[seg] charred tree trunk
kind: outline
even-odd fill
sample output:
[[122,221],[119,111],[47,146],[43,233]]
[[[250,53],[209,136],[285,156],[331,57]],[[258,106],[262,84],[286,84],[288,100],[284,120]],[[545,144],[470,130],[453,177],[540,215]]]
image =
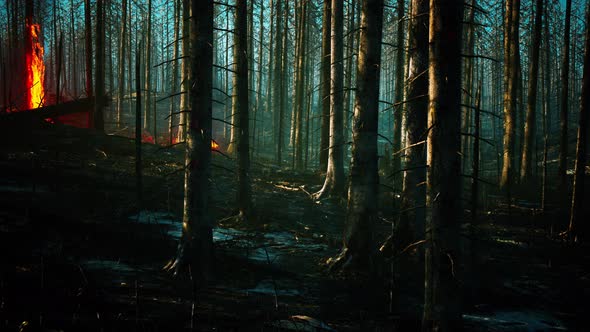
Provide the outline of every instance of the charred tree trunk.
[[300,28],[296,64],[295,100],[294,102],[295,122],[294,152],[295,156],[295,169],[302,170],[303,168],[303,115],[305,107],[305,83],[306,69],[305,65],[306,55],[306,36],[308,28],[307,21],[307,1],[304,1],[300,6],[300,16],[299,23]]
[[348,195],[346,227],[344,233],[344,246],[339,256],[331,262],[332,268],[352,266],[373,268],[373,258],[375,242],[375,226],[377,219],[377,200],[379,179],[378,170],[378,151],[377,147],[379,103],[379,93],[383,12],[383,0],[365,0],[362,4],[361,14],[359,58],[356,87],[357,91],[355,99],[353,126],[353,142]]
[[[269,18],[270,26],[270,34],[269,45],[268,60],[266,88],[265,109],[265,113],[271,115],[271,128],[274,128],[274,123],[272,120],[272,116],[274,113],[274,93],[273,89],[274,73],[275,64],[277,60],[274,53],[275,48],[276,38],[275,33],[277,30],[273,23],[276,11],[275,10],[275,0],[270,0],[270,14]],[[263,137],[263,144],[266,149],[267,144],[266,135],[264,135],[264,130],[262,130]]]
[[566,10],[564,36],[563,57],[561,69],[561,80],[562,86],[560,104],[560,140],[559,153],[558,176],[558,188],[560,193],[564,198],[568,186],[566,173],[567,169],[568,139],[568,132],[569,90],[569,72],[570,50],[571,1],[572,0],[566,0]]
[[590,5],[586,11],[585,49],[584,58],[583,81],[582,85],[581,100],[577,138],[577,143],[572,200],[568,233],[570,241],[576,241],[579,239],[588,240],[588,219],[584,217],[584,208],[583,204],[585,195],[584,191],[585,187],[586,157],[589,121],[588,118],[590,106],[590,24]]
[[396,232],[396,247],[401,248],[417,239],[423,239],[424,233],[424,214],[425,194],[424,186],[419,186],[420,183],[424,182],[426,173],[424,152],[425,148],[428,102],[428,75],[424,74],[428,69],[428,20],[429,4],[428,0],[412,0],[409,27],[409,62],[406,92],[408,100],[415,100],[406,105],[407,147],[406,166],[408,170],[404,172],[402,203],[400,217]]
[[531,44],[531,62],[529,75],[527,99],[527,104],[526,119],[522,157],[520,176],[520,182],[525,184],[529,182],[532,174],[532,149],[536,133],[536,110],[537,94],[539,63],[539,55],[540,51],[543,9],[543,0],[536,0],[536,14],[533,38]]
[[[462,133],[469,133],[472,121],[471,113],[473,112],[472,108],[474,99],[473,93],[474,59],[469,57],[464,60],[464,72],[463,87],[465,92],[462,95],[464,96],[463,101],[468,107],[464,108],[464,113],[462,121]],[[471,0],[471,5],[469,11],[466,38],[466,54],[473,57],[475,41],[475,4],[475,0]],[[462,137],[462,172],[466,174],[471,152],[470,149],[472,140],[470,136],[466,135]]]
[[[345,73],[344,96],[344,114],[343,118],[344,138],[343,138],[345,142],[349,142],[351,131],[351,121],[353,114],[353,110],[351,110],[353,87],[352,89],[353,68],[355,53],[359,50],[354,48],[355,42],[355,16],[361,16],[354,13],[357,5],[356,1],[350,1],[348,5],[348,17],[347,42],[345,47],[346,51],[346,66]],[[348,148],[345,148],[345,159],[348,158]]]
[[546,212],[547,194],[547,164],[548,160],[549,122],[550,95],[551,91],[551,82],[550,75],[551,71],[550,66],[550,58],[549,27],[549,14],[548,7],[545,7],[545,14],[544,36],[545,52],[545,62],[543,74],[544,78],[543,82],[544,86],[544,91],[543,98],[544,96],[543,109],[543,168],[541,200],[541,209],[544,214]]
[[461,164],[459,153],[461,148],[461,65],[463,0],[430,0],[429,43],[429,97],[427,162],[429,166],[427,173],[426,203],[427,207],[426,222],[425,275],[425,298],[422,331],[458,331],[462,329],[460,300],[461,294],[459,279],[461,262],[460,257],[461,182],[460,178]]
[[236,7],[235,40],[234,47],[236,50],[236,74],[235,72],[236,81],[234,93],[236,105],[237,114],[234,115],[237,121],[235,123],[237,129],[239,130],[237,138],[238,176],[238,184],[237,199],[240,219],[247,220],[250,215],[252,206],[251,197],[250,171],[249,136],[249,120],[248,61],[247,28],[247,0],[237,0]]
[[[152,104],[151,97],[152,97],[151,84],[151,55],[153,51],[152,48],[152,0],[148,0],[147,26],[145,52],[145,83],[145,100],[144,121],[143,128],[149,131],[151,125],[153,121],[153,116],[155,116],[155,112],[153,112],[151,108]],[[152,128],[152,134],[155,135],[155,128]]]
[[85,54],[86,88],[86,95],[91,98],[93,95],[92,64],[92,53],[93,55],[92,46],[92,34],[91,17],[90,0],[85,0],[84,4],[85,22]]
[[96,50],[95,60],[96,62],[96,99],[94,113],[94,128],[100,132],[104,132],[104,107],[105,83],[104,56],[105,52],[104,47],[104,35],[105,31],[104,27],[103,6],[104,5],[103,0],[97,0],[96,5]]
[[471,191],[471,222],[472,226],[471,229],[473,232],[473,226],[477,223],[478,213],[477,215],[479,200],[479,189],[480,147],[480,115],[483,84],[483,79],[481,76],[475,98],[476,102],[474,110],[474,130],[473,134],[474,138],[473,145],[472,168]]
[[[264,130],[264,116],[262,104],[262,100],[263,96],[262,92],[263,70],[262,71],[264,58],[263,42],[265,30],[264,29],[264,3],[261,2],[259,22],[260,22],[259,41],[259,45],[258,52],[259,56],[256,95],[255,105],[254,107],[256,116],[254,117],[253,126],[253,150],[259,155],[261,149],[260,142],[260,137],[259,133]],[[260,125],[258,126],[258,121],[260,121]],[[251,53],[253,53],[253,49],[251,49]]]
[[283,13],[284,9],[282,0],[276,0],[276,27],[274,61],[272,89],[273,93],[272,98],[274,133],[276,158],[279,166],[282,164],[282,128],[279,126],[282,119],[278,118],[282,115],[281,107],[282,85],[282,81],[284,77],[283,70],[283,31]]
[[[179,52],[180,24],[181,2],[174,0],[174,26],[173,55],[172,59],[177,59]],[[169,143],[172,144],[173,142],[173,132],[175,113],[177,104],[176,101],[177,99],[173,97],[170,102],[170,106],[168,123],[169,131]],[[179,65],[178,60],[174,60],[172,71],[171,83],[172,89],[171,94],[176,94],[178,89],[178,81]]]
[[403,20],[405,12],[405,0],[397,0],[397,43],[395,69],[395,80],[394,103],[399,106],[393,108],[394,114],[393,141],[393,180],[393,186],[396,191],[400,191],[402,187],[401,158],[401,154],[399,152],[402,146],[402,125],[403,95],[404,73],[404,56],[405,52],[403,46]]
[[340,195],[344,193],[344,181],[343,154],[344,150],[343,131],[343,2],[339,1],[332,1],[331,6],[331,69],[330,78],[331,82],[330,99],[330,131],[329,150],[327,170],[324,184],[322,188],[315,196],[318,200],[326,195]]
[[287,102],[288,79],[289,75],[288,70],[288,60],[289,54],[288,50],[289,22],[288,16],[289,10],[289,1],[284,1],[283,16],[282,36],[281,71],[281,80],[279,81],[280,87],[279,103],[277,115],[278,120],[277,131],[278,129],[277,150],[277,155],[278,165],[281,166],[282,162],[285,137],[284,133],[285,127],[285,114],[288,101]]
[[135,162],[136,180],[136,189],[138,214],[142,209],[142,148],[141,146],[142,142],[141,117],[142,113],[141,106],[141,81],[140,77],[141,57],[141,43],[138,42],[136,52],[135,74],[136,84],[135,88],[136,92],[136,101],[135,124],[135,138],[136,158]]
[[182,52],[183,58],[181,66],[181,73],[182,71],[181,83],[180,112],[177,141],[182,142],[186,140],[186,135],[190,114],[190,92],[189,94],[191,76],[190,67],[190,62],[193,58],[189,59],[191,46],[189,37],[190,31],[190,0],[182,0],[182,34],[183,38],[182,43]]
[[194,0],[190,2],[193,15],[190,18],[191,71],[190,94],[191,107],[190,125],[187,132],[186,141],[185,176],[185,185],[182,236],[178,248],[177,257],[167,265],[167,269],[177,272],[189,266],[192,277],[201,280],[211,278],[213,260],[212,219],[210,213],[211,141],[212,135],[212,79],[213,57],[213,0]]
[[322,30],[322,51],[320,80],[321,92],[321,127],[319,164],[320,164],[320,172],[326,172],[328,162],[330,131],[330,96],[331,84],[330,79],[331,57],[331,44],[330,40],[331,26],[331,0],[324,0]]
[[122,0],[122,15],[120,36],[119,45],[119,53],[118,57],[119,61],[118,74],[118,82],[117,105],[117,127],[120,127],[122,118],[122,112],[124,93],[125,71],[125,60],[126,52],[125,48],[126,44],[126,33],[127,11],[127,0]]

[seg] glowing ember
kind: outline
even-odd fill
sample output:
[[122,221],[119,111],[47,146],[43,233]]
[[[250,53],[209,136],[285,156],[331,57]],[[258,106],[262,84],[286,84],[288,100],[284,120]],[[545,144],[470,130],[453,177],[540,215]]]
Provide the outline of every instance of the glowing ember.
[[27,94],[28,108],[31,109],[39,107],[43,104],[44,94],[44,80],[45,66],[43,62],[44,49],[39,40],[40,25],[31,22],[31,19],[27,18],[25,27],[28,39],[27,42],[31,44],[28,45],[26,54],[27,86]]

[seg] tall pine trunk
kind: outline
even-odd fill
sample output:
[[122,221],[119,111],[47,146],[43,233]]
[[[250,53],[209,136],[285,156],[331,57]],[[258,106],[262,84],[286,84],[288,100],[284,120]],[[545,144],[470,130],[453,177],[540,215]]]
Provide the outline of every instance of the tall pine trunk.
[[[155,116],[155,112],[153,112],[151,108],[152,104],[151,97],[152,99],[151,82],[151,55],[153,51],[152,48],[152,0],[148,0],[147,26],[145,52],[145,83],[145,98],[144,105],[145,103],[144,118],[144,129],[149,130],[153,120],[152,116]],[[155,135],[155,128],[152,128],[152,134]]]
[[560,193],[564,198],[568,188],[567,179],[567,173],[568,135],[569,88],[569,72],[570,50],[570,36],[571,14],[571,0],[566,0],[565,28],[563,38],[563,54],[561,70],[561,81],[562,85],[561,89],[560,108],[560,142],[559,149],[558,172],[558,186]]
[[330,79],[331,83],[330,96],[330,130],[329,149],[327,171],[323,188],[314,196],[319,199],[325,195],[340,195],[344,193],[344,181],[343,154],[344,150],[343,131],[343,2],[339,1],[332,1],[331,6],[331,68]]
[[536,134],[536,110],[539,64],[539,55],[540,51],[543,10],[543,0],[536,0],[536,12],[533,38],[531,42],[531,60],[529,75],[527,99],[527,105],[524,143],[523,146],[520,176],[521,183],[528,183],[532,174],[532,166],[533,162],[532,157],[533,145]]
[[126,41],[126,33],[127,11],[127,0],[122,0],[122,15],[120,37],[119,44],[119,53],[118,58],[119,62],[118,73],[118,82],[117,105],[117,127],[120,127],[122,118],[122,112],[124,93],[125,71],[125,59],[126,55],[125,51]]
[[428,19],[429,5],[428,0],[412,0],[411,9],[411,18],[409,22],[409,62],[406,92],[407,100],[414,100],[405,106],[407,135],[406,170],[403,179],[402,211],[396,232],[397,245],[402,247],[419,239],[423,239],[424,229],[424,217],[425,191],[424,186],[418,185],[425,181],[426,171],[424,154],[425,148],[428,102],[428,75],[423,74],[428,68]]
[[504,125],[503,148],[503,164],[500,183],[500,187],[507,191],[509,199],[511,194],[511,187],[514,180],[515,138],[515,128],[517,99],[518,83],[518,61],[519,45],[518,41],[520,13],[520,0],[506,0],[505,24],[504,59],[504,80],[505,84],[504,99]]
[[321,172],[326,172],[328,161],[329,148],[330,126],[330,94],[331,84],[330,79],[331,57],[331,44],[330,40],[331,26],[331,0],[324,0],[322,30],[322,49],[320,81],[321,92],[320,96],[321,100],[321,123],[319,164]]
[[299,22],[300,31],[299,34],[298,49],[296,63],[295,99],[294,101],[295,123],[294,151],[295,157],[295,169],[299,170],[303,169],[303,115],[305,107],[305,82],[306,70],[305,61],[307,57],[306,54],[306,37],[308,28],[307,19],[307,1],[305,1],[300,5]]
[[378,169],[378,152],[377,145],[378,131],[379,97],[383,11],[383,0],[365,0],[362,5],[361,14],[361,31],[356,85],[357,89],[354,106],[352,160],[351,158],[347,210],[347,217],[344,235],[344,246],[339,256],[334,260],[330,261],[332,268],[351,266],[373,268],[373,257],[375,245],[375,227],[377,220],[377,201],[379,180]]
[[461,308],[460,267],[462,263],[460,258],[461,182],[460,178],[461,162],[459,153],[461,149],[461,65],[463,0],[431,0],[429,28],[429,99],[427,160],[426,221],[425,274],[425,296],[422,331],[458,331],[462,329]]
[[92,69],[92,53],[93,55],[92,46],[92,32],[91,17],[90,0],[85,0],[84,4],[85,24],[85,64],[86,94],[88,97],[92,97],[94,92],[93,90]]
[[246,0],[237,0],[236,5],[235,40],[234,45],[236,58],[235,85],[234,95],[236,96],[235,103],[235,107],[237,114],[234,114],[236,128],[240,131],[237,134],[238,181],[237,201],[239,212],[239,217],[246,220],[250,215],[252,202],[251,201],[250,167],[249,140],[249,98],[248,83],[249,85],[248,60],[247,27],[248,14]]
[[401,156],[399,152],[402,146],[402,116],[404,73],[404,56],[405,52],[403,46],[403,21],[405,10],[405,0],[397,0],[397,18],[396,22],[397,26],[397,43],[395,69],[395,81],[394,102],[397,106],[393,108],[394,114],[393,141],[393,182],[394,188],[397,192],[402,189]]
[[186,140],[186,135],[190,114],[190,104],[189,106],[190,98],[189,90],[191,89],[190,83],[191,77],[190,66],[190,62],[193,58],[189,59],[191,46],[189,37],[190,31],[190,0],[182,0],[182,34],[183,38],[182,43],[182,52],[183,58],[181,66],[181,91],[182,93],[180,99],[180,112],[177,141],[182,142]]
[[588,218],[584,218],[584,208],[583,204],[585,195],[585,184],[586,158],[589,120],[590,98],[590,4],[586,11],[585,49],[584,56],[583,81],[582,85],[581,100],[577,138],[577,144],[574,174],[574,180],[568,233],[570,240],[576,240],[579,238],[583,240],[588,240],[589,233]]
[[178,248],[176,259],[170,262],[166,268],[175,272],[188,267],[193,278],[201,280],[211,277],[213,258],[213,249],[212,230],[213,222],[210,212],[211,143],[212,133],[212,79],[213,57],[213,0],[192,0],[190,3],[193,14],[190,19],[191,70],[190,95],[191,120],[186,136],[185,185],[182,235]]
[[105,54],[104,47],[104,26],[103,7],[104,3],[103,0],[97,0],[96,5],[96,13],[97,18],[96,23],[96,54],[95,58],[96,64],[96,96],[94,112],[94,128],[101,132],[104,132],[104,115],[103,113],[104,109],[105,85],[104,54]]
[[[177,93],[178,87],[179,60],[177,60],[179,52],[180,25],[181,1],[174,0],[174,27],[173,54],[172,59],[174,60],[173,64],[171,80],[171,94],[173,95]],[[176,117],[174,113],[176,112],[177,101],[176,97],[172,97],[170,101],[170,106],[168,123],[169,137],[169,143],[172,144],[173,142],[173,132],[174,120]]]

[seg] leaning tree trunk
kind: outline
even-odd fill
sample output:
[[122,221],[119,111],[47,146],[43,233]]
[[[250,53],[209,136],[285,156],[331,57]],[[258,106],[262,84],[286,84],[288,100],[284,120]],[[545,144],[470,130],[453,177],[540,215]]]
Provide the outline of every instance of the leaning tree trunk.
[[524,139],[520,176],[521,183],[529,183],[532,172],[532,148],[534,140],[536,136],[536,112],[537,92],[539,65],[539,58],[541,39],[543,4],[543,0],[536,0],[536,14],[533,38],[531,44],[532,51],[528,85],[526,119]]
[[235,72],[236,81],[234,93],[237,113],[233,116],[238,120],[234,123],[239,131],[237,135],[238,181],[237,201],[238,205],[240,219],[245,220],[250,216],[252,201],[251,203],[250,165],[249,142],[249,102],[248,79],[248,57],[247,34],[247,0],[237,0],[236,7],[236,19],[235,28],[236,28],[234,48],[236,49],[236,74]]
[[94,128],[100,132],[104,132],[104,113],[103,115],[104,107],[105,82],[104,61],[104,33],[103,0],[97,0],[96,5],[97,18],[96,23],[96,53],[95,57],[96,63],[96,96],[94,112]]
[[561,69],[561,80],[562,86],[560,104],[560,141],[559,152],[558,175],[558,186],[560,193],[564,198],[567,191],[567,164],[568,142],[568,123],[569,93],[569,71],[570,49],[570,42],[571,0],[566,0],[566,10],[564,36],[564,44],[563,57]]
[[330,91],[331,87],[330,78],[331,56],[330,31],[331,21],[331,0],[324,0],[322,31],[322,43],[321,74],[321,107],[321,127],[319,164],[321,172],[325,172],[327,168],[329,151],[330,123]]
[[213,0],[191,0],[192,14],[190,20],[191,70],[190,95],[191,119],[186,138],[185,177],[185,190],[182,235],[178,248],[177,257],[167,265],[167,269],[177,272],[185,267],[189,267],[193,278],[205,279],[211,276],[213,259],[212,220],[210,213],[211,140],[212,136],[212,79],[213,57]]
[[349,183],[346,226],[344,233],[344,247],[338,257],[332,261],[332,268],[343,266],[368,266],[371,270],[373,266],[372,260],[375,243],[375,226],[377,219],[377,202],[379,178],[378,171],[378,157],[377,140],[378,136],[379,94],[383,8],[383,0],[366,0],[362,2],[361,17],[361,28],[357,78],[357,91],[355,99],[353,125],[353,141]]
[[426,223],[425,274],[425,298],[422,330],[427,331],[457,331],[462,329],[460,301],[461,296],[460,279],[460,256],[461,184],[460,176],[461,168],[460,154],[461,146],[461,56],[463,9],[463,0],[430,0],[429,61],[429,97],[427,162],[429,166],[427,172]]
[[584,60],[583,79],[581,95],[581,100],[577,138],[577,143],[572,200],[568,233],[570,240],[576,240],[579,238],[583,240],[588,240],[588,218],[585,219],[583,213],[585,207],[583,205],[584,200],[586,157],[586,149],[589,122],[588,115],[590,107],[590,11],[590,4],[586,11],[586,33]]
[[339,195],[344,193],[344,180],[343,155],[344,151],[343,130],[343,1],[332,1],[331,30],[331,59],[330,122],[330,130],[329,149],[327,171],[323,188],[314,196],[319,199],[326,195]]

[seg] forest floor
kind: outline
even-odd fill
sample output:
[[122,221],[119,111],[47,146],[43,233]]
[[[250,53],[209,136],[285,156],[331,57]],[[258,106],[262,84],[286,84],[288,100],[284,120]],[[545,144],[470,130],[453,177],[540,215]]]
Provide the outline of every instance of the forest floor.
[[[36,123],[26,132],[0,128],[0,246],[2,255],[0,271],[0,331],[72,331],[161,331],[190,330],[209,331],[413,331],[418,327],[421,313],[423,264],[418,250],[409,252],[404,267],[394,266],[396,278],[349,274],[327,274],[325,260],[339,252],[346,204],[335,200],[312,201],[309,194],[321,188],[322,178],[318,174],[277,168],[270,162],[253,162],[252,171],[255,216],[245,224],[235,221],[235,161],[214,152],[212,187],[216,265],[215,281],[203,289],[193,289],[189,275],[173,276],[161,268],[174,256],[180,232],[183,186],[183,146],[168,148],[145,144],[143,149],[144,201],[140,210],[135,199],[134,140],[115,136],[97,135],[87,130]],[[585,315],[590,311],[590,248],[569,245],[548,236],[548,220],[560,219],[557,214],[541,217],[535,204],[517,200],[509,215],[501,199],[490,195],[477,227],[478,267],[461,281],[471,289],[463,318],[468,331],[577,331],[588,325]],[[393,194],[382,192],[380,233],[384,240],[390,232]]]

